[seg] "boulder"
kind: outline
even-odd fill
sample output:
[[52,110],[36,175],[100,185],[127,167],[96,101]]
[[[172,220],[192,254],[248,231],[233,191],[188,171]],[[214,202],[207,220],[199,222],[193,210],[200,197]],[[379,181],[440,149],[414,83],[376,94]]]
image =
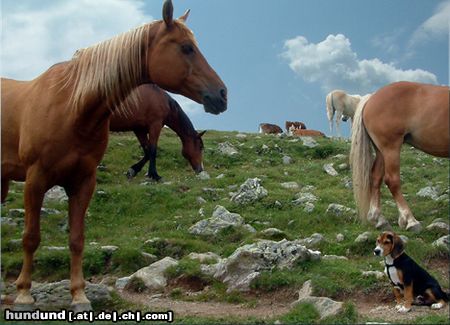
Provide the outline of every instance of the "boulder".
[[231,256],[221,261],[210,268],[215,270],[214,277],[224,282],[228,287],[228,292],[234,290],[245,291],[249,291],[251,281],[259,276],[261,271],[270,270],[276,267],[280,269],[291,268],[298,263],[303,261],[320,259],[320,252],[309,250],[298,241],[288,241],[284,239],[278,242],[269,240],[260,240],[253,244],[249,244],[238,248]]
[[298,183],[294,181],[290,182],[285,182],[280,184],[281,186],[282,187],[286,189],[298,189],[299,187]]
[[315,210],[315,206],[314,204],[310,202],[305,202],[303,206],[304,206],[304,212],[309,213],[313,212],[314,208]]
[[218,262],[216,261],[220,260],[220,256],[212,252],[202,253],[198,253],[192,252],[186,257],[190,259],[200,261],[198,262],[203,263],[211,261]]
[[362,274],[363,277],[369,277],[373,276],[377,279],[383,279],[385,277],[385,273],[380,271],[363,271]]
[[285,233],[281,230],[277,228],[268,228],[262,231],[261,230],[261,235],[262,234],[268,237],[278,237],[285,236]]
[[356,211],[355,210],[336,203],[331,203],[327,208],[326,213],[332,215],[340,217],[341,216],[346,216],[355,215],[356,213]]
[[[63,281],[42,284],[40,283],[33,283],[31,294],[35,300],[35,306],[38,308],[47,309],[51,308],[52,309],[68,308],[70,306],[72,299],[70,292],[70,280],[61,280]],[[87,297],[93,305],[106,305],[111,302],[111,297],[107,286],[99,284],[94,284],[87,282],[85,289]]]
[[189,233],[196,235],[214,235],[226,228],[231,227],[244,227],[244,220],[239,214],[230,212],[225,208],[223,206],[217,205],[214,210],[211,218],[201,220],[189,228]]
[[314,233],[309,237],[303,239],[299,239],[298,242],[307,247],[312,247],[316,246],[325,240],[322,234],[318,233]]
[[314,194],[307,192],[301,192],[296,194],[296,199],[291,202],[295,205],[304,205],[304,204],[309,202],[310,203],[316,202],[318,199]]
[[331,163],[329,164],[327,164],[323,165],[323,168],[326,173],[331,176],[337,176],[339,175],[337,171],[335,170],[333,166],[335,164]]
[[230,143],[228,142],[218,143],[218,148],[219,152],[223,155],[229,156],[233,156],[237,154],[239,154],[238,153],[237,149]]
[[443,235],[448,234],[449,232],[449,226],[447,223],[437,221],[439,222],[434,222],[425,228],[427,229],[427,230],[439,233]]
[[302,141],[303,145],[309,148],[313,148],[319,145],[312,137],[308,136],[302,136],[304,137],[300,137]]
[[238,204],[246,204],[254,202],[263,198],[268,195],[268,191],[261,185],[261,180],[258,178],[249,178],[241,185],[238,191],[231,196],[231,201]]
[[448,251],[449,249],[450,239],[450,235],[446,235],[441,237],[432,243],[433,246],[445,249]]
[[138,278],[143,281],[147,289],[155,291],[163,290],[167,284],[167,280],[165,276],[165,272],[169,267],[178,265],[178,261],[170,257],[166,257],[154,263],[137,271],[129,277],[130,279],[134,277]]
[[417,192],[417,195],[421,197],[430,198],[434,200],[437,200],[439,197],[439,192],[437,187],[429,186],[428,186],[421,189]]
[[318,297],[312,296],[312,287],[311,280],[309,280],[304,283],[302,288],[299,293],[299,299],[292,304],[295,305],[303,303],[312,304],[320,314],[320,319],[323,319],[327,317],[334,316],[340,313],[343,309],[343,303],[335,301],[327,297]]
[[292,163],[292,158],[289,156],[286,155],[282,157],[282,160],[283,164],[288,165]]
[[44,202],[52,201],[63,202],[67,202],[68,200],[68,198],[65,191],[63,187],[59,186],[55,186],[50,189],[50,191],[49,189],[45,195]]

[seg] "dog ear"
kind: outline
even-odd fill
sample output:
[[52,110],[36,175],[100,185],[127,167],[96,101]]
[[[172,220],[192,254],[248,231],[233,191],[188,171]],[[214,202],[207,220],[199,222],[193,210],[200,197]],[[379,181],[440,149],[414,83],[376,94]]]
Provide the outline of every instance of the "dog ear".
[[393,248],[391,254],[392,257],[395,258],[402,254],[404,249],[404,243],[401,238],[401,237],[396,234],[394,234],[393,237]]

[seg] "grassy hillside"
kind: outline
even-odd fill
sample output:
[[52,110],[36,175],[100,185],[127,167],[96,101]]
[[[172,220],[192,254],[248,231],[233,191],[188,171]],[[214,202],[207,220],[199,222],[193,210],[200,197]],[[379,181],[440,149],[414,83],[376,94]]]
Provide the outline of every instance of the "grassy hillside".
[[[351,190],[344,186],[345,180],[352,176],[348,167],[336,167],[348,162],[349,142],[318,138],[320,145],[315,148],[308,148],[288,137],[264,136],[249,133],[246,138],[238,138],[235,132],[208,131],[204,137],[205,146],[204,165],[211,177],[208,181],[197,178],[181,155],[181,143],[173,132],[164,129],[159,145],[157,164],[163,183],[151,183],[144,177],[144,170],[130,182],[124,175],[128,168],[140,158],[142,153],[137,141],[131,134],[111,135],[108,150],[98,171],[96,192],[91,202],[86,223],[86,248],[84,265],[86,278],[94,281],[107,275],[126,276],[147,264],[140,254],[144,251],[162,257],[169,255],[181,259],[191,252],[214,252],[224,257],[228,256],[238,247],[262,237],[259,231],[273,226],[282,230],[287,239],[303,238],[317,232],[323,234],[326,240],[317,247],[323,254],[346,255],[350,261],[327,261],[302,264],[292,270],[267,272],[253,284],[254,292],[250,295],[225,293],[224,287],[210,279],[212,291],[195,299],[246,303],[251,305],[260,295],[288,290],[291,296],[307,279],[312,279],[315,293],[346,301],[357,295],[362,296],[382,292],[389,297],[387,281],[360,277],[360,270],[382,270],[379,259],[372,256],[373,240],[368,244],[358,244],[353,241],[361,232],[370,231],[374,240],[379,232],[356,218],[345,218],[328,215],[325,211],[330,203],[337,203],[355,209]],[[448,219],[448,200],[435,201],[417,196],[419,189],[429,185],[438,186],[444,191],[448,186],[448,162],[444,159],[436,159],[405,145],[402,152],[402,171],[403,191],[416,217],[425,227],[437,218]],[[425,230],[418,234],[404,232],[397,227],[397,210],[388,190],[383,186],[383,212],[396,231],[409,237],[407,248],[409,254],[426,266],[442,265],[431,269],[431,273],[448,289],[447,254],[431,246],[431,242],[439,238],[438,234]],[[188,228],[198,221],[211,216],[213,209],[218,204],[225,206],[229,211],[238,213],[259,232],[253,234],[237,231],[225,231],[213,238],[202,238],[188,234]],[[36,258],[33,279],[38,281],[68,278],[69,255],[67,251],[47,251],[39,248]],[[22,226],[2,225],[2,277],[9,282],[19,274],[21,263],[21,248],[10,241],[21,237]],[[66,217],[67,204],[51,202],[45,207],[58,209],[61,213],[41,218],[42,246],[67,246],[67,232],[61,229]],[[230,202],[228,195],[248,178],[259,177],[270,194],[257,203],[241,206]],[[296,181],[300,186],[313,185],[316,189],[312,192],[319,198],[312,213],[305,212],[303,207],[291,204],[300,189],[285,189],[279,183]],[[23,185],[13,183],[6,205],[2,209],[2,217],[7,215],[9,209],[23,207]],[[283,323],[306,321],[318,320],[314,312],[295,310],[282,319]],[[221,155],[217,149],[218,143],[227,141],[234,145],[240,153],[231,157]],[[109,258],[89,242],[118,246],[119,250]],[[184,273],[196,274],[199,266],[185,261],[174,273],[174,277]],[[340,322],[361,321],[350,301]],[[340,174],[335,177],[326,174],[322,166],[332,162]],[[163,239],[160,245],[150,247],[143,242],[156,237]],[[175,288],[172,297],[179,299],[187,299],[182,290]],[[281,159],[286,154],[294,160],[286,166]],[[342,242],[335,241],[338,233],[345,235]],[[200,196],[208,202],[202,204],[196,200]],[[196,323],[195,319],[185,317],[185,321]],[[201,207],[204,211],[205,217],[198,214]],[[254,322],[251,318],[241,322]],[[335,158],[339,153],[346,157]]]

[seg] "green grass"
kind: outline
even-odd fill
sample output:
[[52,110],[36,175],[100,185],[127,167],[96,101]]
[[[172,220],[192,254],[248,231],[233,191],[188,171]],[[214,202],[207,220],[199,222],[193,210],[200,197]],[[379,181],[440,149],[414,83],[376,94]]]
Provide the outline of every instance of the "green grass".
[[[146,264],[140,252],[155,254],[158,258],[170,256],[181,260],[180,267],[171,271],[173,277],[186,276],[199,276],[199,265],[185,259],[189,253],[212,251],[226,258],[238,247],[264,237],[260,233],[253,234],[237,229],[225,229],[216,236],[201,237],[189,234],[188,228],[203,218],[198,214],[201,207],[209,218],[216,205],[224,205],[229,211],[238,213],[259,232],[273,226],[283,231],[288,239],[304,238],[319,231],[326,239],[317,247],[323,254],[346,255],[350,261],[309,262],[295,266],[292,270],[274,270],[265,272],[252,285],[253,291],[265,293],[283,289],[298,290],[305,280],[312,279],[316,294],[345,298],[355,292],[369,294],[379,288],[380,281],[359,276],[361,270],[382,270],[379,260],[371,255],[378,231],[355,217],[335,217],[324,213],[330,203],[338,203],[355,209],[352,191],[344,186],[343,177],[352,177],[349,168],[339,172],[339,176],[332,177],[323,172],[324,163],[334,163],[335,168],[349,158],[332,158],[339,153],[348,156],[350,146],[348,142],[318,139],[320,146],[310,149],[291,139],[272,136],[249,135],[243,139],[235,138],[236,132],[208,131],[203,138],[205,143],[204,164],[212,179],[199,181],[181,154],[181,143],[177,136],[169,130],[163,130],[159,144],[157,166],[159,173],[167,183],[148,183],[144,175],[147,167],[133,180],[128,181],[123,173],[143,155],[137,141],[131,134],[112,134],[107,152],[97,173],[97,185],[86,220],[84,271],[87,277],[111,274],[117,276],[129,275]],[[448,162],[443,159],[438,163],[430,156],[404,145],[402,152],[402,189],[415,217],[426,226],[437,218],[448,219],[449,200],[436,201],[416,196],[420,188],[430,185],[439,185],[443,192],[448,186]],[[409,237],[406,250],[414,259],[426,265],[438,259],[448,260],[448,254],[431,246],[431,242],[438,238],[438,234],[425,230],[418,234],[407,233],[397,227],[397,211],[387,187],[382,188],[383,214],[391,223],[396,231]],[[37,281],[50,281],[68,278],[69,252],[44,251],[41,247],[35,257],[33,279]],[[20,239],[23,228],[3,225],[1,229],[2,259],[2,278],[14,279],[20,271],[22,254],[20,245],[11,244],[11,239]],[[49,202],[45,207],[58,209],[61,213],[41,218],[41,246],[68,246],[68,234],[59,228],[67,217],[66,203]],[[241,206],[229,201],[229,192],[235,191],[246,179],[260,177],[270,195],[250,205]],[[312,185],[316,188],[313,193],[319,198],[312,213],[303,212],[303,207],[291,204],[299,190],[283,189],[279,183],[295,181],[301,186]],[[211,290],[196,297],[199,301],[223,301],[252,303],[251,299],[236,293],[227,293],[224,285],[210,279],[203,279],[211,285]],[[23,208],[23,184],[12,183],[7,201],[0,214],[5,218],[10,208]],[[283,319],[286,323],[305,322],[318,322],[317,315],[307,306],[300,306]],[[218,153],[217,144],[226,141],[235,146],[240,154],[228,158]],[[115,245],[120,248],[109,257],[89,242],[96,242],[102,245]],[[356,316],[353,307],[346,306],[346,314],[334,322],[353,322]],[[364,231],[371,231],[371,243],[354,244],[354,239]],[[448,290],[448,285],[437,270],[429,270]],[[290,155],[295,163],[286,166],[281,162],[284,155]],[[173,296],[186,300],[183,291],[175,290]],[[193,325],[201,320],[188,317],[182,320]],[[203,206],[196,201],[199,195],[208,201]],[[343,242],[336,242],[337,233],[342,233],[345,238]],[[244,323],[261,322],[253,318],[239,321]],[[216,188],[215,192],[207,192],[204,188]],[[219,174],[225,174],[224,178],[216,179]],[[160,238],[146,244],[146,240]],[[207,320],[216,323],[222,320]]]

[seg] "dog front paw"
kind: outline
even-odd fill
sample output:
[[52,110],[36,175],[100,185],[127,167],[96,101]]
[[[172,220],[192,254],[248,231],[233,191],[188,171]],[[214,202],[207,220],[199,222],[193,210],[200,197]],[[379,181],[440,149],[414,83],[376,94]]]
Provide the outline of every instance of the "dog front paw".
[[440,303],[435,303],[431,305],[431,309],[436,309],[434,310],[441,309],[443,306],[443,304],[439,302]]
[[408,308],[404,306],[402,306],[398,309],[396,310],[400,313],[406,313],[410,311],[411,309],[412,308]]
[[395,308],[398,312],[402,307],[403,309],[403,305],[401,304],[397,304],[395,307]]

